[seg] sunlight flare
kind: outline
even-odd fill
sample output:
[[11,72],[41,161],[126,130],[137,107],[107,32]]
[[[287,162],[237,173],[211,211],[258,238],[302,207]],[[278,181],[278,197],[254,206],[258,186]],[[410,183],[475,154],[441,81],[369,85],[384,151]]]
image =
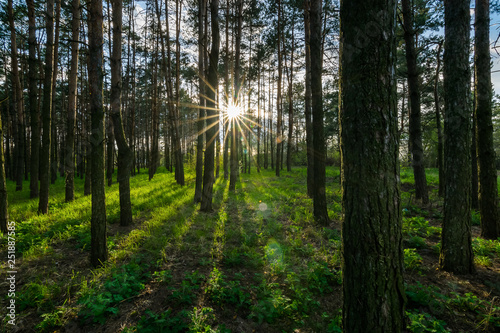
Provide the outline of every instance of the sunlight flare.
[[227,105],[226,110],[227,116],[229,119],[233,119],[241,117],[243,112],[242,113],[242,109],[237,105],[232,102],[231,102]]

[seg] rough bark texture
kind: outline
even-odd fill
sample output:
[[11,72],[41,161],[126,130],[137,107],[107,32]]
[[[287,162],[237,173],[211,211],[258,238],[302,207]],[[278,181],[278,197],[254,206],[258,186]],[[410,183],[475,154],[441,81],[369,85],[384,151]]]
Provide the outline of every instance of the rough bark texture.
[[65,148],[64,160],[65,174],[65,198],[66,202],[74,201],[74,184],[75,162],[74,144],[75,138],[76,115],[77,89],[78,55],[79,49],[80,15],[80,0],[72,0],[72,17],[73,15],[71,26],[72,32],[71,53],[71,60],[70,71],[68,81],[69,92],[67,118]]
[[[342,231],[343,251],[343,332],[401,332],[405,329],[404,318],[405,295],[402,276],[403,262],[399,176],[397,108],[395,68],[396,42],[395,36],[396,0],[342,0],[341,5],[340,129],[341,133],[343,227]],[[311,38],[314,33],[311,24]]]
[[[233,103],[239,106],[241,105],[240,90],[241,86],[240,77],[240,68],[241,58],[240,54],[242,29],[242,12],[243,4],[242,0],[237,0],[236,4],[236,8],[238,12],[237,21],[237,28],[235,42],[235,53],[234,76],[234,88]],[[231,119],[231,145],[230,168],[230,179],[229,190],[234,191],[236,187],[236,183],[238,179],[239,171],[239,161],[238,152],[239,140],[240,134],[236,118]]]
[[212,0],[210,8],[211,16],[211,29],[212,41],[209,66],[208,71],[208,78],[207,101],[207,119],[206,142],[204,165],[203,190],[200,210],[208,212],[212,210],[212,204],[214,177],[214,166],[215,140],[217,140],[218,133],[216,125],[217,120],[216,99],[216,88],[218,85],[218,77],[217,72],[219,56],[219,49],[220,39],[218,19],[218,9],[219,5],[218,0]]
[[278,70],[277,93],[276,102],[277,116],[277,120],[276,124],[277,128],[276,133],[276,166],[275,172],[276,176],[280,177],[281,163],[281,159],[282,155],[281,151],[283,146],[282,137],[282,113],[281,92],[282,70],[282,64],[281,41],[282,37],[280,32],[281,28],[281,0],[277,0],[278,13],[277,20],[277,33],[278,65]]
[[469,1],[461,0],[445,0],[445,22],[444,79],[445,117],[444,123],[445,145],[444,149],[445,157],[445,183],[444,216],[442,234],[442,244],[440,256],[440,268],[458,274],[468,274],[474,271],[471,241],[471,224],[470,143],[471,123],[469,49],[470,31],[470,22]]
[[18,66],[18,59],[16,36],[14,22],[14,17],[12,0],[8,0],[8,14],[11,43],[11,58],[12,66],[11,64],[12,71],[11,76],[15,110],[17,117],[13,123],[13,132],[15,143],[14,166],[14,175],[16,183],[16,191],[21,191],[24,173],[23,174],[24,166],[24,145],[25,139],[24,135],[25,131],[24,123],[23,96]]
[[423,152],[421,122],[420,91],[419,77],[417,65],[417,54],[415,48],[415,43],[413,25],[413,11],[410,4],[410,0],[402,0],[402,7],[406,56],[408,84],[410,106],[409,129],[409,139],[411,142],[412,167],[413,166],[415,186],[415,195],[417,199],[421,199],[425,205],[429,202],[425,170],[423,162],[424,156]]
[[28,63],[28,97],[30,117],[31,133],[31,148],[30,171],[30,198],[37,198],[39,194],[39,161],[40,145],[39,114],[37,96],[37,70],[36,47],[36,32],[35,9],[34,0],[27,0],[28,14],[28,24],[29,22],[28,35],[29,54]]
[[305,0],[304,16],[305,38],[305,59],[306,63],[305,88],[305,111],[306,135],[307,157],[307,190],[308,196],[312,198],[314,195],[314,177],[313,136],[311,110],[311,70],[310,47],[310,0]]
[[312,0],[310,10],[310,42],[311,64],[311,96],[313,140],[314,154],[313,152],[314,163],[314,194],[313,198],[314,216],[317,223],[324,226],[329,222],[326,203],[325,172],[326,148],[324,136],[324,131],[322,89],[322,51],[321,38],[322,34],[321,29],[321,14],[322,4],[321,0]]
[[438,141],[438,159],[437,164],[439,171],[439,186],[438,195],[442,198],[444,195],[444,191],[445,187],[444,185],[445,179],[444,172],[443,137],[442,129],[441,124],[441,110],[439,98],[439,76],[441,69],[441,54],[443,42],[440,42],[438,47],[436,73],[434,83],[434,92],[435,114],[437,131]]
[[51,137],[51,120],[52,98],[52,87],[53,53],[53,22],[54,0],[47,1],[46,14],[46,44],[45,67],[45,73],[43,94],[42,115],[43,136],[42,139],[42,148],[40,156],[40,192],[38,212],[46,215],[48,211],[50,177],[50,159]]
[[204,43],[204,17],[206,4],[206,0],[198,0],[198,58],[199,80],[199,108],[197,125],[198,137],[197,135],[196,164],[196,178],[194,200],[195,203],[201,201],[203,177],[203,152],[204,136],[205,114],[205,101],[204,97],[205,93],[204,80],[204,57],[206,45]]
[[91,255],[90,259],[91,263],[94,267],[101,265],[106,261],[108,257],[106,235],[106,217],[105,194],[104,163],[104,119],[103,96],[102,92],[103,86],[103,18],[102,0],[91,0],[88,2],[89,14],[88,20],[89,38],[89,61],[92,65],[88,67],[89,84],[91,100],[90,101],[91,125],[91,136],[90,140],[91,156],[91,181],[92,203],[91,232]]
[[125,226],[132,224],[132,214],[130,192],[130,182],[129,182],[132,165],[132,151],[129,146],[125,135],[121,112],[121,101],[122,81],[121,77],[122,59],[122,0],[112,0],[113,38],[113,48],[111,58],[111,111],[110,116],[113,123],[114,136],[118,147],[118,157],[117,161],[118,167],[118,173],[117,180],[119,184],[120,218],[120,225]]
[[56,6],[55,11],[55,30],[54,39],[53,72],[52,86],[51,119],[51,137],[50,160],[51,158],[50,167],[50,180],[51,184],[54,184],[57,178],[57,136],[56,113],[56,109],[55,105],[56,99],[56,88],[58,72],[59,48],[60,15],[61,11],[61,0],[56,0],[55,3]]
[[479,204],[481,219],[481,236],[490,239],[497,239],[500,235],[500,221],[498,217],[497,194],[497,173],[495,163],[496,158],[493,143],[492,102],[491,73],[490,64],[489,25],[490,21],[489,14],[489,0],[476,0],[475,17],[475,77],[476,107],[475,113],[477,129],[476,133],[479,176]]

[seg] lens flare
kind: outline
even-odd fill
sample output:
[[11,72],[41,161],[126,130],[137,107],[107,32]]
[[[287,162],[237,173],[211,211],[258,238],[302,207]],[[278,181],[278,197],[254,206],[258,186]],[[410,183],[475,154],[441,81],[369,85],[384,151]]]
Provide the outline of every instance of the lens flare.
[[226,111],[227,115],[229,119],[233,119],[241,116],[242,115],[242,111],[240,107],[237,105],[233,103],[231,103],[227,106]]

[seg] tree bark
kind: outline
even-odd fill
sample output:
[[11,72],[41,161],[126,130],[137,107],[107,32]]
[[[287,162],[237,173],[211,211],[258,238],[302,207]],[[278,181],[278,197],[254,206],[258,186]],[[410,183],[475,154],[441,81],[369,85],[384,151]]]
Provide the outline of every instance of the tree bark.
[[74,200],[74,183],[75,161],[74,145],[75,137],[76,115],[77,89],[77,80],[78,62],[80,23],[80,0],[72,0],[72,21],[71,25],[72,31],[71,54],[71,61],[68,86],[69,94],[68,100],[67,127],[65,146],[64,163],[66,176],[65,181],[65,201],[70,202]]
[[294,18],[292,18],[292,46],[291,51],[290,69],[288,99],[289,108],[288,113],[288,128],[287,149],[287,153],[286,157],[287,163],[287,171],[290,172],[292,163],[292,146],[293,126],[294,122],[293,107],[293,77],[294,55],[295,42],[294,27]]
[[218,0],[212,0],[210,9],[211,15],[211,28],[212,42],[210,56],[210,61],[208,71],[208,78],[207,101],[207,119],[206,144],[204,166],[203,190],[200,210],[207,212],[212,211],[212,204],[214,177],[214,156],[215,140],[217,140],[218,133],[216,121],[217,112],[216,107],[216,91],[218,84],[218,76],[217,72],[218,68],[220,38],[218,18],[218,10],[219,4]]
[[205,91],[204,83],[205,77],[204,60],[205,48],[208,46],[204,44],[205,39],[204,26],[205,19],[204,19],[206,3],[206,0],[198,0],[198,58],[199,80],[199,108],[197,126],[197,139],[196,162],[196,177],[194,203],[201,202],[203,178],[203,151],[204,137],[205,115],[205,101],[204,97],[206,92]]
[[40,156],[40,192],[38,212],[44,214],[48,213],[49,192],[50,180],[50,163],[51,135],[51,116],[52,104],[53,56],[53,47],[54,29],[53,25],[54,5],[54,0],[48,0],[46,10],[46,41],[45,72],[43,96],[42,115],[43,136],[42,139],[42,150]]
[[[241,89],[240,74],[241,54],[240,56],[242,31],[242,12],[243,4],[242,0],[237,0],[236,4],[236,8],[238,12],[237,21],[235,48],[234,82],[233,103],[238,106],[242,105],[240,90]],[[231,128],[232,132],[231,137],[231,148],[230,179],[229,190],[234,191],[236,187],[236,182],[238,181],[239,169],[239,136],[240,138],[239,128],[236,117],[231,120]]]
[[321,225],[327,225],[329,221],[326,203],[325,165],[326,155],[326,148],[324,136],[324,123],[323,119],[324,115],[323,109],[322,90],[322,74],[321,19],[321,14],[322,4],[321,0],[311,0],[310,21],[310,41],[311,63],[311,96],[313,140],[314,154],[314,194],[313,198],[314,216],[317,223]]
[[88,2],[89,14],[88,20],[89,38],[89,61],[92,65],[88,67],[88,72],[91,99],[90,102],[91,126],[91,137],[90,141],[91,153],[91,181],[92,203],[91,232],[91,252],[90,263],[95,267],[102,265],[107,259],[108,255],[107,249],[106,230],[105,180],[104,177],[104,119],[103,96],[102,92],[103,86],[103,11],[101,0],[91,0]]
[[52,91],[51,114],[51,139],[50,160],[51,158],[50,167],[50,180],[51,184],[54,184],[57,178],[57,135],[56,112],[55,101],[56,103],[56,86],[58,73],[59,47],[60,14],[61,10],[61,0],[56,0],[55,3],[56,7],[55,12],[55,26],[54,43],[53,68]]
[[471,244],[471,191],[470,178],[471,174],[470,157],[470,134],[471,130],[470,117],[471,113],[470,98],[470,75],[469,60],[470,22],[469,1],[445,0],[445,38],[444,61],[444,87],[445,109],[444,134],[446,138],[444,150],[445,168],[445,183],[444,216],[442,234],[442,244],[440,256],[440,269],[458,274],[468,274],[474,272],[473,255]]
[[[405,330],[404,315],[405,295],[403,281],[403,261],[399,178],[397,106],[395,69],[396,55],[396,0],[362,0],[356,1],[342,0],[341,4],[340,99],[340,119],[342,166],[342,199],[344,220],[342,233],[343,247],[343,328],[345,332],[401,332]],[[314,31],[313,26],[314,16],[311,12],[311,46],[314,104]]]
[[439,75],[441,68],[441,59],[440,55],[442,50],[443,42],[440,42],[438,47],[436,72],[434,84],[434,96],[435,110],[436,122],[438,141],[438,161],[437,165],[439,170],[439,186],[438,195],[443,198],[444,194],[444,190],[445,188],[444,183],[445,179],[444,172],[443,147],[443,136],[441,124],[441,111],[439,99]]
[[410,105],[409,132],[412,151],[412,164],[414,173],[415,191],[415,195],[417,199],[421,199],[425,205],[429,202],[425,170],[423,162],[424,156],[423,152],[422,139],[421,121],[419,75],[417,65],[417,54],[415,49],[415,45],[413,23],[413,11],[410,4],[410,0],[402,0],[402,6],[404,33],[406,55],[408,86]]
[[114,136],[118,147],[118,157],[117,161],[118,167],[118,173],[117,180],[119,184],[120,218],[120,225],[125,226],[132,224],[132,214],[130,192],[130,182],[129,182],[132,165],[133,156],[125,135],[121,112],[121,102],[122,80],[121,76],[122,58],[122,0],[112,0],[113,32],[113,47],[110,61],[111,69],[111,109],[110,116],[113,123]]
[[490,23],[489,10],[489,0],[476,0],[475,13],[475,68],[476,80],[475,78],[476,106],[475,114],[476,120],[476,129],[477,149],[479,176],[479,204],[481,219],[481,237],[489,239],[497,239],[500,235],[500,222],[498,214],[497,198],[498,194],[497,185],[496,157],[493,142],[492,105],[492,98],[491,75],[489,30]]
[[11,76],[15,110],[17,114],[17,118],[15,124],[13,124],[13,131],[15,143],[15,160],[14,175],[16,183],[16,191],[21,191],[24,173],[23,174],[24,166],[24,156],[25,150],[24,145],[25,139],[24,114],[23,95],[18,66],[18,58],[16,37],[14,21],[14,17],[12,0],[8,0],[8,14],[11,42],[11,63],[12,72]]
[[281,152],[283,145],[282,138],[282,109],[281,92],[282,70],[282,58],[281,45],[282,41],[281,34],[281,0],[277,0],[278,13],[277,20],[277,37],[278,59],[278,70],[277,93],[276,101],[277,117],[276,146],[276,159],[275,172],[276,176],[280,177],[281,163],[281,158],[282,154]]
[[28,14],[28,21],[29,25],[28,32],[29,57],[28,62],[29,69],[28,76],[28,97],[30,114],[31,136],[30,182],[30,198],[37,198],[39,195],[39,161],[40,145],[39,114],[37,96],[37,70],[36,47],[36,31],[35,8],[34,0],[27,0]]

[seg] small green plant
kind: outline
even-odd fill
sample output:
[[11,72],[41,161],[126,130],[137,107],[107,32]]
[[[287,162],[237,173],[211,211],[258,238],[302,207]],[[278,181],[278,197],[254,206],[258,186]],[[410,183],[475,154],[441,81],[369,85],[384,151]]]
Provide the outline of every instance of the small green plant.
[[474,258],[474,263],[477,265],[485,267],[490,267],[492,266],[492,262],[491,258],[487,256],[477,255]]
[[433,316],[428,313],[415,310],[413,311],[407,311],[406,314],[409,319],[409,323],[407,327],[411,332],[418,333],[423,333],[427,332],[432,333],[442,333],[451,332],[445,328],[446,322],[437,319]]
[[156,281],[163,283],[169,283],[172,279],[172,272],[169,270],[163,270],[161,271],[156,271],[153,273],[153,277],[154,277]]
[[404,264],[406,269],[409,270],[419,270],[422,264],[422,258],[416,251],[416,249],[411,248],[409,249],[404,249]]
[[419,236],[413,236],[409,238],[407,242],[407,246],[411,248],[424,248],[428,245],[426,245],[425,239]]
[[135,332],[140,333],[147,333],[168,332],[175,333],[180,332],[184,332],[189,328],[187,323],[189,315],[189,312],[185,310],[181,311],[175,315],[173,314],[171,310],[158,314],[154,313],[150,310],[146,310],[145,315],[141,317],[137,325],[134,327],[127,328],[122,332],[127,333],[131,333]]
[[478,211],[472,210],[471,215],[471,222],[473,226],[480,226],[481,224],[481,220],[480,213]]

